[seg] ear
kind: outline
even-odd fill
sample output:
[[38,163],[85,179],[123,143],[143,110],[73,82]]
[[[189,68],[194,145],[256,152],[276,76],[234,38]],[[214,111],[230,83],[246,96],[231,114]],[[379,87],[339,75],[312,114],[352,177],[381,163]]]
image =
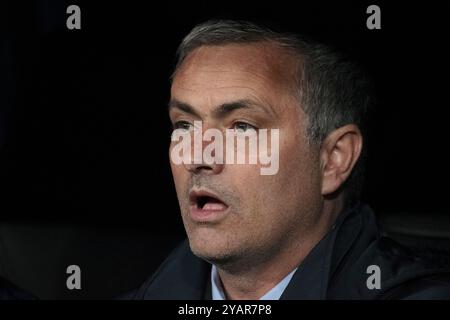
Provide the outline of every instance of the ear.
[[362,134],[357,126],[353,124],[348,124],[333,131],[326,137],[322,143],[320,151],[320,155],[322,175],[322,195],[327,195],[334,192],[346,181],[354,167],[361,153],[363,142]]

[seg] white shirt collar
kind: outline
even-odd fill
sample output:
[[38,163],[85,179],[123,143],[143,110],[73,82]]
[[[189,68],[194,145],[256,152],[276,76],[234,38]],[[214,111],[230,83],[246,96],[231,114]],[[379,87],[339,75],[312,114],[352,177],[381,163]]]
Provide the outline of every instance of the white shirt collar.
[[[279,300],[282,294],[286,288],[293,276],[297,269],[296,268],[284,278],[274,287],[261,297],[259,300]],[[226,300],[225,294],[222,285],[217,269],[214,265],[212,265],[211,274],[211,278],[212,300]]]

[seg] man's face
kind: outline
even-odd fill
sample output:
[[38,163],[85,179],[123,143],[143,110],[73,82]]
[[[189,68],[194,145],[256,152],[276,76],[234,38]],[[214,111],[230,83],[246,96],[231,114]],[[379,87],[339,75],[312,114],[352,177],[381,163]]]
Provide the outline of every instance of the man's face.
[[[195,121],[202,121],[203,130],[214,128],[224,131],[228,129],[246,130],[252,127],[259,129],[279,129],[279,171],[273,175],[260,175],[261,164],[217,164],[177,165],[171,162],[171,166],[182,216],[192,250],[197,255],[213,263],[221,265],[246,260],[265,259],[305,236],[312,230],[320,209],[320,172],[317,148],[308,145],[305,133],[306,117],[293,94],[293,84],[296,61],[288,54],[270,43],[259,43],[246,45],[203,46],[190,53],[176,73],[171,90],[170,118],[175,127],[191,128]],[[233,103],[237,101],[246,101],[251,106],[232,109],[222,113],[217,112],[220,105]]]

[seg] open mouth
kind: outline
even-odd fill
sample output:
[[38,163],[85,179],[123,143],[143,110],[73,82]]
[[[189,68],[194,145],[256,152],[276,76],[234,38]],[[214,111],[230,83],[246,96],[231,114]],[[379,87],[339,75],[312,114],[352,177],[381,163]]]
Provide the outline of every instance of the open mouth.
[[202,215],[204,216],[209,214],[218,213],[224,211],[228,208],[228,205],[223,201],[216,195],[210,192],[204,191],[191,191],[189,197],[191,208],[191,214]]
[[216,198],[208,196],[201,196],[197,198],[196,203],[197,208],[204,210],[222,210],[226,208],[226,205],[220,200]]

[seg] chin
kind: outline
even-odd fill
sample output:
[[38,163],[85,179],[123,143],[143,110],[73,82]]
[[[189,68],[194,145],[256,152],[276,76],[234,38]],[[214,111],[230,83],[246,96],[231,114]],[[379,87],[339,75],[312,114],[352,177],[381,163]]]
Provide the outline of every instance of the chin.
[[230,246],[229,242],[224,239],[221,240],[220,237],[214,236],[209,237],[204,234],[199,234],[195,232],[188,235],[189,243],[192,252],[198,257],[211,263],[216,264],[223,264],[235,259],[233,259],[236,255]]

